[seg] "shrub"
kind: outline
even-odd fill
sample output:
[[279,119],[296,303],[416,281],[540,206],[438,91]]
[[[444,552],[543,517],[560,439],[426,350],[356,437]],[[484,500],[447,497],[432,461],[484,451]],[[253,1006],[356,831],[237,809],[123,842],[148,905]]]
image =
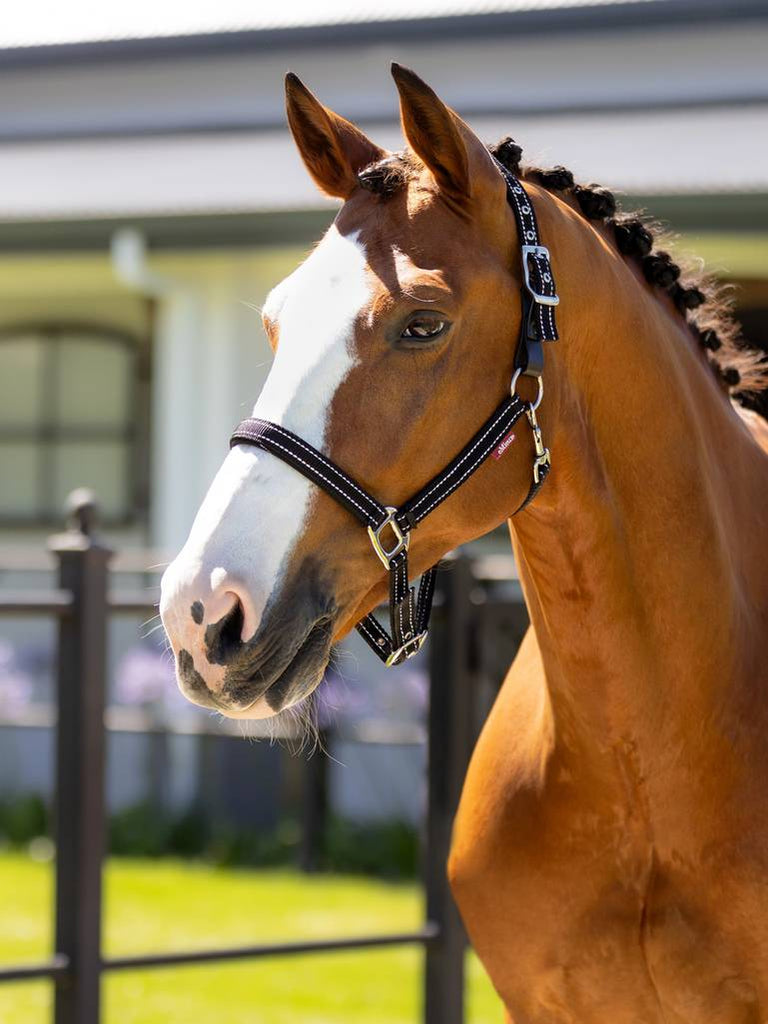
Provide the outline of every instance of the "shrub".
[[419,862],[419,845],[417,832],[413,827],[403,822],[367,823],[356,823],[337,818],[330,823],[326,840],[326,864],[332,871],[363,874],[396,879],[412,878],[417,874]]
[[48,807],[42,797],[36,794],[19,796],[0,805],[0,837],[14,845],[23,845],[35,838],[49,834],[50,827]]
[[[269,830],[216,824],[200,805],[194,804],[176,816],[171,816],[156,803],[148,800],[111,814],[108,831],[108,850],[117,856],[199,858],[221,866],[289,867],[298,864],[302,836],[300,821],[288,817]],[[330,818],[318,860],[322,870],[369,875],[392,879],[412,878],[417,874],[419,859],[418,835],[413,827],[403,822],[357,823],[338,818]],[[26,795],[0,804],[0,840],[15,846],[24,846],[37,837],[50,835],[50,817],[44,800],[38,795]]]
[[157,857],[170,852],[170,842],[171,824],[167,816],[158,805],[151,802],[143,802],[117,812],[111,816],[109,823],[109,851],[117,855],[147,857]]

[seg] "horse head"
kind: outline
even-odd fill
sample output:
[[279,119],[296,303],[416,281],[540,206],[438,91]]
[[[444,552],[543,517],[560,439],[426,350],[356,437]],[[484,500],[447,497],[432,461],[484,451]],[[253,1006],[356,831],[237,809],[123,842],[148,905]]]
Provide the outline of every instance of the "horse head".
[[[293,74],[286,81],[288,121],[303,161],[321,191],[344,201],[332,226],[304,263],[269,293],[262,319],[275,357],[253,415],[280,425],[332,460],[385,506],[397,506],[444,467],[509,392],[521,315],[520,241],[500,168],[472,130],[412,72],[394,65],[407,150],[386,153],[350,123],[321,104]],[[161,615],[175,655],[179,685],[190,700],[233,717],[265,718],[302,700],[320,683],[334,645],[387,595],[388,578],[358,522],[332,498],[272,453],[236,443],[224,460],[197,515],[186,544],[162,578]],[[531,485],[532,432],[522,427],[516,443],[511,431],[488,460],[414,531],[409,553],[413,572],[422,572],[453,548],[496,527],[524,501]]]

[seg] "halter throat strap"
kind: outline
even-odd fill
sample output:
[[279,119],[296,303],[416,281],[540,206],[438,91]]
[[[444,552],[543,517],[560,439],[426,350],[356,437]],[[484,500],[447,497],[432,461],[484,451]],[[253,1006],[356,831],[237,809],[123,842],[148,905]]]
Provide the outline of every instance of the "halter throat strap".
[[[558,339],[553,308],[559,303],[546,247],[541,245],[534,209],[521,182],[499,163],[507,188],[507,197],[517,222],[523,271],[521,323],[509,396],[505,398],[456,456],[420,490],[398,508],[382,504],[346,472],[303,439],[281,425],[253,417],[241,422],[230,438],[230,448],[241,443],[257,447],[276,456],[317,485],[366,527],[374,551],[389,574],[389,633],[371,613],[356,625],[361,636],[387,666],[398,665],[418,652],[426,639],[435,585],[436,565],[424,572],[417,592],[409,583],[408,554],[411,531],[459,487],[497,450],[500,455],[513,427],[524,414],[531,426],[535,450],[532,481],[526,498],[518,512],[535,498],[550,469],[550,453],[544,446],[535,413],[542,396],[543,349],[541,343]],[[521,374],[536,378],[539,392],[535,402],[526,403],[516,394],[516,384]]]

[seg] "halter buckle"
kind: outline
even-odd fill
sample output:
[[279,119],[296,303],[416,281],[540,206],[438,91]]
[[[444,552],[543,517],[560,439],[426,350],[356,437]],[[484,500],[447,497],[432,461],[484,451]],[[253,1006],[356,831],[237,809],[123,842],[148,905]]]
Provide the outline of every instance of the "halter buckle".
[[551,295],[547,295],[536,290],[531,281],[530,275],[529,256],[536,256],[544,258],[549,266],[550,258],[549,251],[546,246],[540,245],[524,245],[521,246],[524,278],[525,287],[533,299],[537,304],[554,307],[558,305],[560,300],[557,294]]
[[391,653],[387,658],[385,663],[386,667],[394,667],[401,663],[401,661],[407,660],[417,654],[423,645],[429,632],[425,629],[424,631],[408,640],[399,648]]
[[[375,528],[368,526],[367,531],[374,551],[385,568],[389,571],[391,562],[401,551],[409,549],[410,535],[403,532],[396,520],[397,508],[387,506],[385,510],[387,514],[384,520]],[[390,549],[385,549],[381,539],[381,533],[387,526],[391,527],[396,544]]]

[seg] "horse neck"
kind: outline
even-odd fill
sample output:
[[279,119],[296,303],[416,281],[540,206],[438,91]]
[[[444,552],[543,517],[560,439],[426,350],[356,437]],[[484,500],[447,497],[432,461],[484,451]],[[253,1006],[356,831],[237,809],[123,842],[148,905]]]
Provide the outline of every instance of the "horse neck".
[[659,742],[659,709],[664,708],[668,723],[700,721],[724,701],[741,704],[753,694],[760,636],[768,624],[768,569],[765,546],[768,463],[725,398],[679,316],[635,277],[635,273],[589,225],[575,222],[574,215],[544,228],[561,270],[560,342],[547,348],[545,403],[542,407],[554,468],[536,501],[511,523],[519,569],[539,646],[555,718],[565,713],[601,742],[629,735]]

